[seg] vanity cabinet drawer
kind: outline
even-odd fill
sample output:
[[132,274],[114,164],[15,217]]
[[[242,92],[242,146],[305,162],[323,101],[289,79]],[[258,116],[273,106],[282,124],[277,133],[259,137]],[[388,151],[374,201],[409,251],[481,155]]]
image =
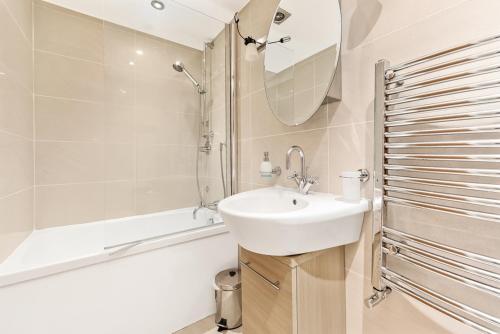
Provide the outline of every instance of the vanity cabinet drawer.
[[257,254],[241,249],[240,259],[242,274],[243,313],[244,331],[245,334],[292,334],[296,333],[296,326],[294,326],[294,295],[293,290],[295,269],[289,267],[270,257]]
[[344,247],[338,247],[320,251],[292,256],[278,257],[255,254],[240,247],[240,258],[242,278],[243,330],[244,334],[345,334]]

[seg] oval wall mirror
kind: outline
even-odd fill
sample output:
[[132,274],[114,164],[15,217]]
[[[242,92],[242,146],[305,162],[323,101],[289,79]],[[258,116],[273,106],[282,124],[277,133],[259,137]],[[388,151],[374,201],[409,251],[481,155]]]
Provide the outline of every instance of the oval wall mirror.
[[292,126],[301,124],[308,120],[320,107],[327,96],[333,81],[337,68],[341,44],[341,14],[339,2],[334,0],[281,0],[268,34],[265,55],[265,87],[269,105],[275,116],[284,124]]

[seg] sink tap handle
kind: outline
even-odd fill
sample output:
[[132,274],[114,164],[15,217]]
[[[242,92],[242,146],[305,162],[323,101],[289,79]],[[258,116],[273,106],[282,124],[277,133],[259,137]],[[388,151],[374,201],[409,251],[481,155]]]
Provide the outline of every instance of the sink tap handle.
[[300,190],[302,194],[306,194],[307,195],[311,186],[319,184],[319,178],[317,177],[307,177],[306,180],[305,178],[301,184]]
[[319,184],[320,183],[319,181],[319,177],[313,177],[311,176],[307,178],[307,183],[309,183],[313,185]]
[[287,179],[292,180],[294,180],[297,186],[300,187],[301,187],[302,180],[301,179],[299,175],[295,170],[292,174],[287,177]]

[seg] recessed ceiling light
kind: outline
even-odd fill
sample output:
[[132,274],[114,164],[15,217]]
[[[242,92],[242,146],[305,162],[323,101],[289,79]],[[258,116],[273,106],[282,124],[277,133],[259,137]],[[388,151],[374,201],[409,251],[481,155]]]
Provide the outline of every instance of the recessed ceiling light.
[[151,2],[151,6],[156,9],[159,10],[163,10],[165,8],[165,4],[162,2],[158,0],[154,0]]
[[143,50],[139,49],[137,51],[136,49],[136,54],[141,55],[145,54],[144,53]]
[[135,62],[133,61],[129,61],[129,65],[132,66],[136,65],[135,64]]

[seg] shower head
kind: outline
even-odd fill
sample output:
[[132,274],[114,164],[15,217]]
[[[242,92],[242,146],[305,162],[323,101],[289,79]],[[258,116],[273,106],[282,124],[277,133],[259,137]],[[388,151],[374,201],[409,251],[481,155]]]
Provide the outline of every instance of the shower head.
[[183,73],[186,75],[197,89],[198,93],[203,94],[206,92],[201,88],[201,86],[198,82],[185,67],[183,63],[179,61],[178,61],[173,64],[173,69],[178,72]]
[[184,64],[181,62],[177,61],[177,62],[173,64],[173,68],[178,72],[183,72],[184,70]]

